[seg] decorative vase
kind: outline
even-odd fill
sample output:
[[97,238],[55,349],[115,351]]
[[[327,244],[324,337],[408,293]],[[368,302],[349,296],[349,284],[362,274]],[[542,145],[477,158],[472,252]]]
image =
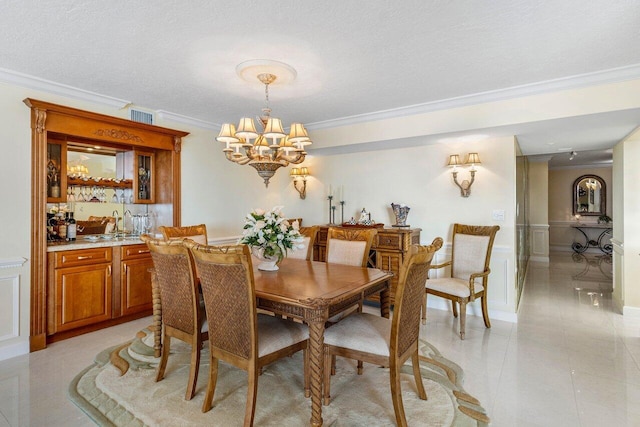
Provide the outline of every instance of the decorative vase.
[[393,227],[410,227],[406,223],[407,218],[410,208],[411,207],[402,204],[398,204],[392,203],[391,205],[396,219],[396,223]]
[[279,266],[277,265],[281,260],[282,258],[276,255],[270,256],[264,254],[264,248],[258,247],[252,247],[252,254],[260,261],[257,266],[258,269],[262,271],[275,271],[279,270]]

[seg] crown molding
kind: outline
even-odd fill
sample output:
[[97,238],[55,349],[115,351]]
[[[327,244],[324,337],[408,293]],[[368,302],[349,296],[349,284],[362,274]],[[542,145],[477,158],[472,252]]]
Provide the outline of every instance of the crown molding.
[[193,126],[205,129],[219,131],[222,125],[215,123],[182,115],[175,113],[170,112],[163,110],[157,110],[156,112],[157,116],[163,119],[179,123]]
[[[633,65],[539,82],[497,90],[489,91],[392,109],[305,124],[307,130],[315,130],[350,125],[360,123],[420,114],[449,109],[528,96],[563,90],[575,89],[595,85],[626,81],[640,78],[640,64]],[[43,79],[14,71],[0,68],[0,82],[12,84],[27,88],[51,93],[120,109],[124,108],[131,103],[130,101],[108,96]],[[164,119],[211,130],[217,130],[221,128],[219,124],[198,119],[158,109],[157,114]]]
[[595,72],[582,74],[496,90],[483,92],[408,106],[323,121],[304,124],[308,130],[314,130],[344,126],[367,122],[427,113],[435,111],[457,108],[473,105],[553,92],[563,90],[575,89],[590,86],[631,80],[640,78],[640,63],[627,66]]
[[12,84],[30,89],[43,91],[58,95],[99,104],[120,109],[126,107],[130,101],[104,95],[55,82],[10,70],[0,68],[0,82]]

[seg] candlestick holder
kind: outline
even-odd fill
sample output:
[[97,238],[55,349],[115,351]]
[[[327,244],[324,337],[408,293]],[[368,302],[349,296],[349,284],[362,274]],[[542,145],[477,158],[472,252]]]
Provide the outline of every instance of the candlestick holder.
[[339,202],[341,206],[341,224],[345,223],[344,222],[344,209],[345,201],[343,200]]
[[332,209],[332,213],[331,224],[334,224],[335,226],[335,213],[337,206],[332,206],[331,209]]
[[328,210],[329,218],[329,223],[330,225],[333,224],[332,216],[333,204],[332,206],[333,195],[329,195],[327,198],[329,202],[329,212]]

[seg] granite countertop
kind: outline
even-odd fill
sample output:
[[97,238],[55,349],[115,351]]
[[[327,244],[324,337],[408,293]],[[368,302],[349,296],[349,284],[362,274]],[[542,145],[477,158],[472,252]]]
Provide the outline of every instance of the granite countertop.
[[87,236],[78,236],[76,241],[70,242],[48,242],[47,248],[47,252],[51,252],[82,249],[88,249],[98,247],[109,247],[141,244],[142,240],[136,236],[132,236],[113,238],[104,238],[99,235],[89,235]]

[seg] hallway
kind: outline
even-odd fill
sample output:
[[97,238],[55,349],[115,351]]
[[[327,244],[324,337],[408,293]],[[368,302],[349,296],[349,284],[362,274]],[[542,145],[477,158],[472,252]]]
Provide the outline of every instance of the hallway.
[[520,305],[517,324],[493,321],[491,330],[485,330],[481,317],[467,317],[467,337],[463,343],[455,335],[453,316],[431,309],[426,336],[446,356],[460,364],[466,372],[465,388],[481,400],[496,427],[525,426],[563,427],[640,426],[640,319],[626,318],[612,311],[610,258],[591,254],[587,257],[566,252],[551,253],[551,264],[530,263],[524,292]]

